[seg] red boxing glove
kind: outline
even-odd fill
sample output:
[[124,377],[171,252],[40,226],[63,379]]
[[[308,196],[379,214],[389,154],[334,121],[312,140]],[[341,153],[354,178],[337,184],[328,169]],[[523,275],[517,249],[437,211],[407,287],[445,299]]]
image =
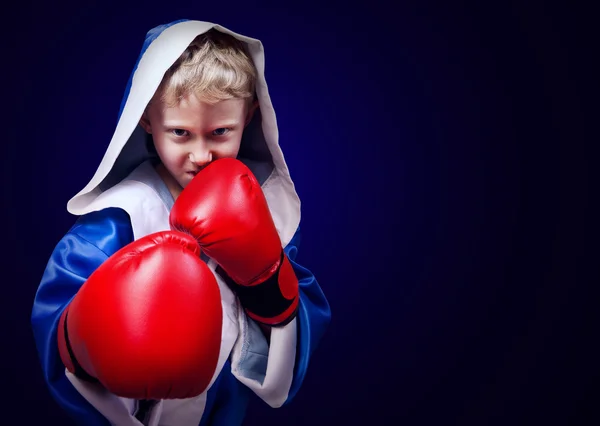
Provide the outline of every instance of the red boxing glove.
[[58,344],[60,356],[67,369],[82,379],[98,382],[115,395],[135,399],[172,399],[194,397],[205,391],[216,369],[220,349],[222,326],[222,312],[220,291],[214,275],[200,257],[200,249],[196,241],[187,234],[167,231],[149,235],[133,242],[118,251],[93,272],[61,315],[58,330]]
[[236,292],[248,315],[256,321],[272,326],[287,324],[296,315],[298,304],[298,280],[284,251],[261,187],[252,172],[239,160],[231,158],[215,160],[199,172],[178,197],[170,213],[171,229],[189,233],[196,238],[205,254],[215,260],[219,267],[217,271]]

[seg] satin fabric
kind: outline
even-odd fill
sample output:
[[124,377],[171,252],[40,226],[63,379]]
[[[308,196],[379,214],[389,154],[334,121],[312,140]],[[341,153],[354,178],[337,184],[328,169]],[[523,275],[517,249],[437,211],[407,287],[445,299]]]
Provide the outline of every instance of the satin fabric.
[[[133,241],[133,234],[129,217],[122,209],[108,208],[81,216],[56,246],[48,262],[34,300],[31,318],[34,337],[45,381],[54,399],[78,424],[92,426],[109,426],[108,421],[77,392],[65,375],[65,369],[58,354],[57,337],[57,327],[60,315],[92,272],[110,256],[127,244]],[[310,359],[314,350],[330,322],[331,316],[329,305],[313,274],[295,261],[300,240],[299,228],[294,237],[285,250],[298,277],[300,286],[300,304],[298,314],[298,343],[293,382],[285,404],[289,403],[298,392],[304,379]],[[232,375],[228,361],[219,376],[207,394],[207,404],[200,425],[205,426],[238,425],[242,423],[252,392]]]

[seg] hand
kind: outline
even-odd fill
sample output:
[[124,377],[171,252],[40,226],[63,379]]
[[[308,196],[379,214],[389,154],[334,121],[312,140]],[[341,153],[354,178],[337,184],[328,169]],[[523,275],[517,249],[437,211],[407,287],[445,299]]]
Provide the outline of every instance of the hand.
[[298,301],[298,281],[283,248],[266,200],[259,184],[252,172],[239,160],[228,158],[214,161],[199,172],[178,197],[170,213],[171,229],[186,232],[196,238],[204,253],[219,265],[218,272],[235,290],[248,315],[256,321],[271,326],[284,325],[296,316]]
[[205,391],[216,369],[220,349],[222,326],[222,311],[219,287],[213,274],[199,256],[200,250],[195,240],[186,234],[170,231],[166,231],[143,237],[124,247],[108,259],[90,276],[64,311],[59,321],[58,344],[61,358],[67,369],[82,379],[100,382],[110,392],[121,397],[139,399],[168,399],[193,397]]

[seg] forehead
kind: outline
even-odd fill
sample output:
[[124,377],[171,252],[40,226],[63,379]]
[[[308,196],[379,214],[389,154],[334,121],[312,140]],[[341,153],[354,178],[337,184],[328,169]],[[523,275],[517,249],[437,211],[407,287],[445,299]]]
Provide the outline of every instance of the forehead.
[[204,101],[195,95],[189,95],[184,98],[178,103],[174,105],[170,105],[164,102],[158,102],[154,103],[150,106],[151,112],[165,120],[174,120],[200,123],[224,120],[239,120],[244,118],[247,102],[242,99],[229,99],[211,103]]

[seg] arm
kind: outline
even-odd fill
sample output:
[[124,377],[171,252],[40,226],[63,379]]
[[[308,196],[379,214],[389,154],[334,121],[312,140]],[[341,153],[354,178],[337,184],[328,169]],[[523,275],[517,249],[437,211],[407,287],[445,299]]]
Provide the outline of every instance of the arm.
[[297,318],[298,337],[293,380],[286,404],[290,402],[299,390],[304,379],[313,353],[326,331],[331,321],[331,313],[330,306],[321,288],[312,272],[298,263],[296,261],[300,237],[299,230],[285,250],[299,280],[300,294],[300,304]]
[[[189,233],[195,237],[204,253],[217,264],[216,272],[238,296],[238,336],[231,353],[232,374],[272,407],[279,407],[296,393],[304,378],[308,362],[330,319],[329,306],[312,273],[295,262],[299,238],[297,229],[295,238],[284,248],[262,188],[253,173],[239,159],[225,158],[211,163],[198,173],[177,198],[171,210],[169,220],[172,229]],[[270,332],[264,333],[258,323],[272,327]]]
[[133,240],[129,219],[124,211],[116,209],[106,209],[99,212],[94,212],[80,218],[74,226],[59,242],[52,253],[44,272],[34,300],[31,316],[31,321],[34,337],[43,374],[52,396],[61,407],[79,424],[94,426],[104,426],[109,425],[108,421],[77,391],[65,374],[65,367],[60,359],[57,343],[57,329],[60,317],[66,307],[89,276],[98,267],[112,254]]
[[233,350],[232,357],[232,371],[234,376],[272,407],[279,407],[289,403],[298,392],[304,380],[312,356],[331,320],[331,312],[328,302],[312,272],[299,264],[296,260],[300,239],[299,229],[290,243],[286,246],[285,250],[299,282],[299,292],[300,298],[297,316],[293,321],[282,327],[273,327],[267,332],[270,336],[268,342],[259,325],[244,315],[240,315],[240,337]]

